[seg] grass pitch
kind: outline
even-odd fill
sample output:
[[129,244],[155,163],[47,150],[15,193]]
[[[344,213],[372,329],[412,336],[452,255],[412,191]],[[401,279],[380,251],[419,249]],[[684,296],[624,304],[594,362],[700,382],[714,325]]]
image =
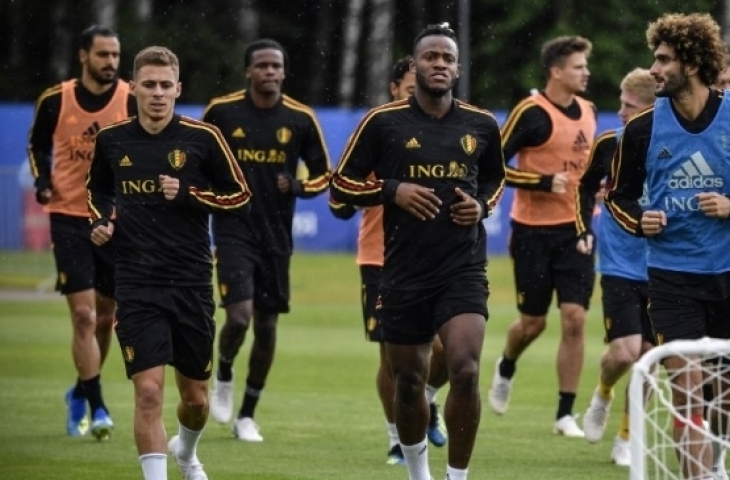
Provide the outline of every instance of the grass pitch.
[[[405,468],[385,465],[387,442],[383,416],[375,390],[377,347],[364,341],[360,315],[358,271],[352,255],[318,255],[297,253],[292,262],[292,313],[280,319],[277,358],[255,415],[265,440],[260,445],[235,441],[228,427],[209,422],[199,448],[199,456],[211,480],[320,480],[324,479],[381,480],[406,480]],[[0,318],[0,462],[3,478],[58,480],[142,479],[132,434],[133,395],[131,382],[126,379],[118,345],[115,340],[102,375],[104,395],[116,425],[112,441],[98,444],[92,437],[70,438],[65,435],[64,393],[74,380],[70,349],[71,330],[65,301],[59,296],[33,292],[52,289],[53,266],[50,254],[0,253]],[[470,469],[470,479],[583,479],[608,480],[628,478],[628,470],[613,466],[608,458],[623,402],[615,401],[605,439],[596,445],[552,435],[557,399],[555,358],[560,331],[556,310],[551,311],[548,330],[520,359],[510,409],[504,417],[494,416],[485,400],[495,362],[502,349],[506,330],[515,317],[510,264],[507,258],[494,258],[488,266],[492,292],[482,365],[481,390],[484,403],[481,424]],[[598,376],[598,358],[603,348],[600,309],[597,295],[587,323],[585,367],[575,413],[584,412]],[[175,407],[177,398],[172,371],[168,370],[164,415],[168,434],[176,433]],[[446,449],[430,448],[431,475],[437,480],[445,477]],[[234,365],[238,374],[237,403],[240,399],[250,343],[249,337]],[[169,462],[169,479],[180,478],[173,461]],[[442,404],[447,392],[445,388],[437,399]],[[22,294],[7,289],[24,289]],[[216,315],[222,325],[222,311]]]

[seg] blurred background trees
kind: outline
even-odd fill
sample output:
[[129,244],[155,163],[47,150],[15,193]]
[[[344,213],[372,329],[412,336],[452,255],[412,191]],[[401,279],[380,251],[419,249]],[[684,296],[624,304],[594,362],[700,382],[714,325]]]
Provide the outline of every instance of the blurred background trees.
[[593,41],[594,49],[589,66],[592,73],[588,95],[602,110],[617,109],[618,83],[625,73],[636,66],[648,67],[652,60],[644,35],[647,23],[665,12],[710,12],[726,30],[729,0],[646,0],[635,2],[620,0],[429,0],[83,0],[0,0],[0,101],[34,101],[43,89],[78,73],[76,38],[92,22],[116,28],[122,41],[122,76],[129,79],[134,55],[142,47],[156,43],[170,47],[180,56],[183,87],[182,103],[204,104],[213,96],[244,87],[243,54],[246,43],[263,36],[277,39],[288,51],[290,62],[285,91],[302,102],[317,106],[361,107],[375,105],[388,100],[387,79],[392,61],[412,51],[412,39],[426,24],[449,21],[459,35],[459,8],[468,5],[468,45],[462,44],[461,64],[468,65],[468,81],[460,94],[472,103],[490,109],[508,109],[532,88],[544,84],[539,64],[539,48],[546,39],[563,34],[583,35]]

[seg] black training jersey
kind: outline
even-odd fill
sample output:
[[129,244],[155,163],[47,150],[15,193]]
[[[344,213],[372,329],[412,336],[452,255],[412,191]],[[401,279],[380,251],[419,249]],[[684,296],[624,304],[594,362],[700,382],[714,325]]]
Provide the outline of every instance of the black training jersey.
[[[280,100],[273,108],[263,109],[255,106],[247,92],[243,90],[229,95],[213,99],[204,112],[203,120],[212,123],[220,129],[245,175],[253,192],[250,215],[235,218],[227,215],[213,215],[213,230],[216,243],[243,240],[275,255],[289,255],[292,251],[292,227],[296,197],[309,198],[325,192],[329,184],[330,163],[322,132],[313,110],[285,95]],[[277,186],[278,175],[285,175],[290,179],[292,187],[289,192],[282,193]],[[309,175],[304,179],[296,179],[298,163],[301,159],[304,163]]]
[[581,178],[577,189],[576,200],[576,229],[579,236],[585,233],[592,233],[591,225],[595,206],[596,195],[601,188],[601,182],[610,176],[611,161],[617,147],[617,130],[611,129],[599,135],[593,145],[586,169]]
[[[112,241],[117,252],[116,271],[117,284],[198,286],[211,284],[212,277],[212,262],[209,233],[209,212],[227,211],[229,215],[240,214],[251,196],[248,186],[223,137],[214,126],[176,114],[169,124],[158,134],[151,134],[144,130],[135,117],[103,128],[98,134],[94,156],[87,182],[90,210],[94,224],[108,221],[116,205],[116,216]],[[180,179],[180,191],[174,200],[166,200],[160,189],[159,175],[166,175]]]
[[[384,204],[385,254],[383,285],[389,288],[408,290],[445,284],[456,273],[470,267],[483,268],[486,260],[486,233],[481,222],[471,226],[457,226],[450,217],[450,207],[459,200],[454,188],[459,188],[481,202],[486,217],[500,199],[504,186],[504,166],[498,125],[491,113],[454,99],[450,112],[438,120],[423,111],[413,96],[406,100],[393,102],[371,110],[363,118],[348,142],[331,183],[331,194],[335,202],[365,206]],[[420,220],[394,204],[396,190],[400,182],[414,183],[433,189],[442,202],[439,214],[432,220]]]
[[[31,171],[34,175],[36,189],[51,188],[51,178],[53,151],[54,145],[53,137],[58,124],[61,111],[61,83],[44,91],[37,100],[34,119],[30,130],[28,150]],[[77,80],[74,91],[76,100],[81,108],[88,112],[92,113],[100,111],[106,107],[112,99],[120,82],[115,82],[109,90],[99,95],[94,94],[83,86],[82,82]],[[127,102],[127,111],[129,116],[134,116],[137,112],[136,97],[129,95]],[[93,126],[93,136],[102,127],[98,124]]]

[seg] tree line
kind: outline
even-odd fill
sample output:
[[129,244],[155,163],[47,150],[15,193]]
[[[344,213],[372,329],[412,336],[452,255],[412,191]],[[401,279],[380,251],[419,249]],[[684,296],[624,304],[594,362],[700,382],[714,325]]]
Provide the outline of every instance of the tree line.
[[563,34],[584,36],[594,43],[589,65],[591,76],[587,96],[602,110],[616,109],[620,78],[636,66],[648,67],[653,61],[644,34],[648,22],[667,12],[709,12],[720,22],[726,15],[724,3],[711,0],[646,0],[641,2],[565,0],[121,0],[0,0],[0,101],[34,101],[43,89],[79,73],[76,39],[84,28],[96,22],[119,31],[122,46],[121,77],[130,78],[134,53],[151,44],[167,45],[181,57],[182,103],[204,104],[212,97],[245,87],[242,58],[246,44],[259,37],[275,38],[288,50],[289,62],[285,91],[291,96],[310,105],[351,108],[377,105],[388,100],[387,84],[391,63],[412,51],[413,37],[428,24],[448,21],[457,32],[469,31],[468,45],[462,45],[461,63],[468,67],[468,102],[493,110],[510,108],[532,88],[540,88],[545,80],[539,64],[539,48],[545,40]]

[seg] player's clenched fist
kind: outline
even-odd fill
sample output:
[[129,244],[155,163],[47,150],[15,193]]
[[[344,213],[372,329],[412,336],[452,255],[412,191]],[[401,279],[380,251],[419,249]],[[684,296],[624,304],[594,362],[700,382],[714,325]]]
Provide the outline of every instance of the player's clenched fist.
[[91,236],[92,243],[98,246],[102,246],[110,240],[113,234],[114,230],[114,224],[111,222],[104,224],[100,224],[96,226],[92,229]]
[[160,175],[159,178],[160,183],[160,187],[165,199],[169,200],[173,200],[177,196],[180,186],[179,179],[165,175]]
[[659,234],[667,223],[666,215],[664,211],[648,210],[649,211],[644,211],[641,220],[641,227],[645,236],[650,237]]

